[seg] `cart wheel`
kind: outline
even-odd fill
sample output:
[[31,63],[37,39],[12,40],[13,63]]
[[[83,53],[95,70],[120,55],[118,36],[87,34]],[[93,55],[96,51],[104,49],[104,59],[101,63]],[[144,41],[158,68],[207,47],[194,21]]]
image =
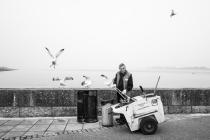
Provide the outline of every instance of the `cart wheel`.
[[158,127],[158,124],[156,120],[150,117],[145,117],[147,118],[143,118],[140,124],[140,128],[141,132],[145,135],[150,135],[155,133]]

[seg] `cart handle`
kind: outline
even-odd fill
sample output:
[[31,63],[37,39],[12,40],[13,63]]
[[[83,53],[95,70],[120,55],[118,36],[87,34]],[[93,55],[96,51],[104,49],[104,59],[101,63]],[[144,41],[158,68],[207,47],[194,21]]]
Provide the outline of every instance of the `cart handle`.
[[118,88],[114,87],[114,90],[118,92],[116,93],[119,93],[121,97],[125,100],[126,100],[130,98],[130,100],[135,101],[134,99],[130,97],[125,94],[122,93]]

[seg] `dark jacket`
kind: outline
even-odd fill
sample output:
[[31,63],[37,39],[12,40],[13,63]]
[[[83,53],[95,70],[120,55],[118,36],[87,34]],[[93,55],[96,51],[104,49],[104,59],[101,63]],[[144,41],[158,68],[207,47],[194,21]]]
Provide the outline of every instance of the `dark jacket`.
[[114,79],[113,83],[117,85],[115,86],[121,91],[123,91],[125,88],[127,91],[131,91],[133,87],[133,81],[132,74],[127,71],[123,74],[120,72],[117,73]]
[[[119,72],[117,73],[114,79],[113,84],[116,84],[116,87],[121,91],[123,91],[125,88],[127,91],[127,96],[129,93],[129,91],[131,91],[133,87],[133,81],[132,74],[130,74],[130,73],[126,71],[126,72],[127,73],[123,74]],[[118,93],[117,95],[117,100],[119,103],[121,98],[122,98]]]

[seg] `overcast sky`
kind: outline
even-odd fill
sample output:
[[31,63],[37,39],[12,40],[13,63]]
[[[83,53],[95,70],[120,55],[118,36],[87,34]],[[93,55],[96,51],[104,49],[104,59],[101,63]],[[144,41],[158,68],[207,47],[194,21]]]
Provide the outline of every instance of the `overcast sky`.
[[[0,0],[0,66],[7,66],[20,69],[29,68],[48,69],[50,64],[50,58],[44,49],[45,45],[54,53],[65,47],[65,52],[58,58],[58,68],[83,69],[116,69],[121,62],[125,63],[129,69],[138,69],[142,67],[159,66],[173,66],[177,67],[198,66],[203,66],[210,67],[210,0],[32,0]],[[171,9],[174,9],[177,15],[170,18]]]

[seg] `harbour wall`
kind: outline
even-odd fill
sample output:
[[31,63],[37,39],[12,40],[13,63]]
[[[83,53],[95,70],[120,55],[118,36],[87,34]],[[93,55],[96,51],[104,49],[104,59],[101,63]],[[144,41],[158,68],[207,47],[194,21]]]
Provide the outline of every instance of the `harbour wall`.
[[[78,92],[83,90],[87,90],[91,92],[96,91],[97,95],[98,115],[101,115],[101,101],[104,100],[114,99],[114,103],[116,103],[116,92],[111,89],[78,89],[80,88],[75,89],[59,88],[54,89],[50,88],[48,89],[44,88],[28,89],[8,89],[2,88],[4,89],[0,89],[0,117],[47,117],[70,116],[77,116],[77,98]],[[184,88],[182,89],[159,89],[156,91],[157,95],[161,96],[162,101],[164,106],[164,110],[165,114],[190,113],[210,113],[210,89],[192,89]],[[131,94],[132,97],[137,96],[142,94],[139,89],[134,89]],[[145,89],[145,93],[149,93],[153,92],[153,89]]]

